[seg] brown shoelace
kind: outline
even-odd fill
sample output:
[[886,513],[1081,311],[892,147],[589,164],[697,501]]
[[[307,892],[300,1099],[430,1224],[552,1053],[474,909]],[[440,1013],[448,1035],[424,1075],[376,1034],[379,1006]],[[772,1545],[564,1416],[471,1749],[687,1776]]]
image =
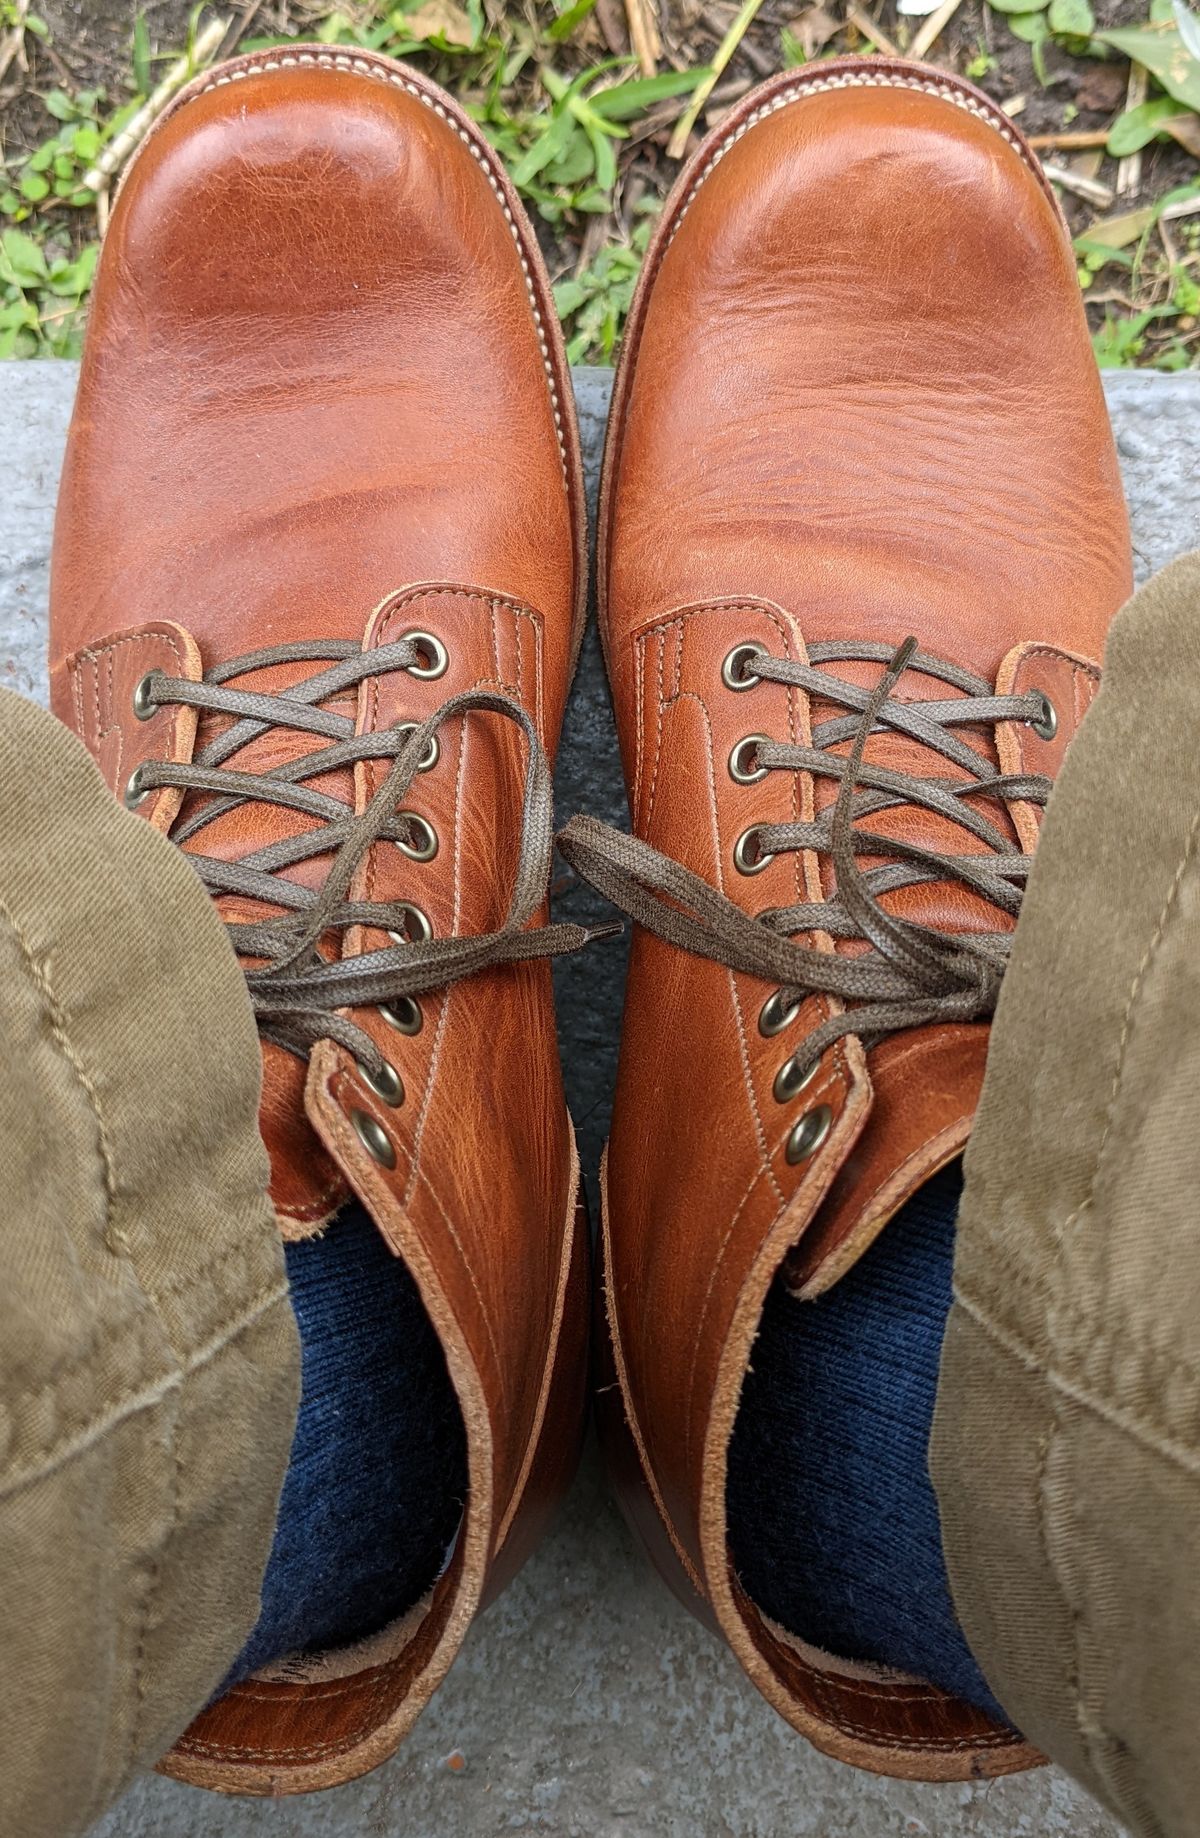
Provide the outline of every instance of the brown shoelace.
[[[818,724],[807,747],[754,737],[755,771],[804,771],[839,783],[836,801],[813,821],[761,825],[739,839],[739,847],[754,845],[748,871],[778,852],[813,849],[831,857],[837,881],[833,896],[751,916],[719,890],[644,842],[588,817],[574,818],[559,838],[560,852],[578,873],[621,910],[669,944],[777,986],[775,1014],[786,1015],[808,994],[827,995],[848,1006],[816,1026],[795,1055],[791,1072],[798,1083],[833,1041],[853,1033],[869,1045],[894,1032],[932,1022],[969,1021],[992,1014],[1009,955],[1011,931],[955,936],[894,916],[881,905],[881,894],[917,883],[958,882],[1015,920],[1019,912],[1031,860],[977,804],[979,798],[1045,805],[1051,782],[1042,775],[1001,775],[955,730],[1013,721],[1045,724],[1052,711],[1040,692],[999,696],[985,679],[919,651],[912,637],[897,650],[873,643],[813,645],[806,664],[742,646],[741,675],[797,687],[848,712]],[[980,852],[951,856],[860,827],[863,819],[908,803],[953,821],[985,846]],[[869,736],[885,728],[906,735],[966,772],[964,780],[889,770],[864,759]],[[946,700],[899,701],[892,694],[909,668],[960,692]],[[874,690],[860,689],[824,666],[867,661],[886,666]],[[814,931],[864,942],[869,949],[854,955],[815,949],[790,935]],[[883,858],[876,867],[860,869],[858,855]],[[851,738],[848,755],[831,750]]]
[[[147,761],[134,772],[126,799],[133,804],[161,786],[208,798],[173,826],[173,841],[189,844],[219,816],[243,804],[268,802],[315,818],[313,827],[229,862],[191,850],[188,856],[212,893],[238,895],[284,909],[268,919],[227,925],[239,958],[258,960],[244,969],[261,1035],[303,1058],[322,1039],[331,1039],[353,1053],[370,1078],[385,1076],[385,1061],[366,1033],[338,1009],[396,1004],[506,963],[575,952],[605,929],[560,923],[527,929],[547,890],[554,838],[551,770],[530,715],[504,693],[480,689],[453,695],[422,723],[357,735],[354,721],[322,705],[370,677],[426,669],[426,653],[411,635],[366,653],[355,642],[317,641],[275,645],[222,663],[196,682],[153,671],[138,688],[144,709],[176,704],[232,718],[232,724],[189,763]],[[367,902],[347,898],[357,868],[376,843],[412,844],[422,820],[400,808],[445,721],[488,710],[514,723],[526,737],[528,761],[514,883],[503,926],[489,934],[433,936],[421,908],[407,901]],[[322,745],[283,766],[259,773],[232,769],[224,763],[269,728],[293,729],[317,736]],[[393,761],[386,777],[362,813],[304,781],[377,758]],[[377,928],[398,940],[393,946],[329,962],[317,950],[322,936],[356,926]],[[322,662],[329,667],[283,691],[269,694],[226,686],[231,680],[274,665]],[[319,892],[303,887],[282,871],[327,852],[333,857]]]

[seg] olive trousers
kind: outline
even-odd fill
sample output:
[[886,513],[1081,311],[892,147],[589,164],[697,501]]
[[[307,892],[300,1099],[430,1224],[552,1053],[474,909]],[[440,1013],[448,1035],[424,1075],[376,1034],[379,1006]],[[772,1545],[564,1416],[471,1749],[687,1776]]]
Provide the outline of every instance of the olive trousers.
[[1200,957],[1200,554],[1173,563],[1136,593],[1110,631],[1102,690],[1072,747],[1052,796],[995,1021],[982,1102],[969,1148],[956,1254],[956,1295],[945,1339],[931,1457],[955,1604],[967,1636],[995,1692],[1016,1724],[1141,1838],[1200,1833]]
[[80,743],[48,715],[9,692],[0,692],[0,1600],[0,1833],[3,1838],[72,1838],[102,1814],[140,1768],[155,1763],[217,1686],[254,1621],[298,1404],[299,1349],[257,1123],[261,1057],[242,973],[204,886],[171,842],[116,804]]

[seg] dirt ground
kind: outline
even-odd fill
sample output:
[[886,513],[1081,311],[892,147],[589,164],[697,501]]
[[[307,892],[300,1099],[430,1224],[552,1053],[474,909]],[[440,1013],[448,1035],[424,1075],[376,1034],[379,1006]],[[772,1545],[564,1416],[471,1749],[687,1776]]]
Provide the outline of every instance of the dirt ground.
[[[28,37],[29,69],[11,68],[0,90],[0,147],[10,161],[38,145],[49,127],[41,97],[48,88],[104,88],[110,109],[132,93],[130,45],[136,13],[143,12],[155,51],[177,50],[186,40],[192,0],[31,0],[49,28],[48,43]],[[1027,135],[1101,132],[1125,106],[1130,65],[1122,59],[1075,55],[1052,39],[1044,46],[1044,83],[1035,70],[1030,46],[1012,33],[1007,17],[982,0],[966,0],[927,55],[928,60],[972,79],[1011,112]],[[869,49],[868,23],[903,50],[923,21],[900,16],[892,0],[765,0],[714,91],[696,129],[699,135],[756,82],[783,67],[785,30],[812,55]],[[578,276],[607,241],[630,236],[639,205],[665,196],[680,167],[666,149],[681,103],[668,100],[641,119],[622,148],[614,217],[571,214],[537,224],[553,277]],[[656,0],[663,49],[660,70],[687,70],[710,62],[736,11],[733,0]],[[270,34],[311,35],[335,0],[238,0],[217,10],[231,21],[225,48]],[[631,54],[625,0],[596,0],[593,14],[557,51],[567,72]],[[1128,212],[1197,177],[1197,160],[1174,141],[1151,141],[1142,154],[1139,187],[1119,197],[1115,209]],[[1090,298],[1089,317],[1099,327],[1112,299],[1129,314],[1164,297],[1169,281],[1158,277],[1129,288],[1110,268]],[[1099,149],[1044,153],[1078,176],[1113,189],[1118,162]],[[1148,0],[1091,0],[1098,28],[1144,24]],[[1113,206],[1086,201],[1067,190],[1061,197],[1073,235],[1083,234]],[[1116,361],[1154,361],[1153,339],[1172,336],[1179,346],[1175,366],[1191,360],[1194,336],[1174,323],[1149,328],[1150,351]],[[340,0],[349,18],[366,16],[362,0]],[[484,0],[491,20],[518,12]],[[539,7],[543,25],[554,9]]]
[[[70,91],[103,87],[113,103],[121,101],[131,88],[131,44],[136,14],[144,14],[155,49],[175,49],[185,44],[193,6],[188,0],[142,0],[137,6],[130,0],[37,0],[35,9],[49,28],[49,39],[43,43],[31,34],[25,39],[31,68],[25,77],[14,67],[0,93],[0,134],[6,154],[35,146],[45,135],[48,120],[39,96],[56,84]],[[283,3],[274,9],[283,29],[288,29],[283,18],[289,10]]]
[[[193,0],[38,0],[38,10],[51,30],[48,47],[30,39],[31,67],[28,80],[0,91],[0,129],[6,152],[35,145],[45,132],[46,118],[37,93],[51,86],[104,87],[115,102],[129,89],[131,40],[136,13],[143,12],[156,50],[184,44]],[[974,80],[1000,103],[1026,97],[1017,120],[1026,135],[1054,132],[1061,126],[1066,105],[1076,107],[1072,131],[1104,128],[1123,101],[1129,66],[1120,59],[1104,62],[1070,56],[1052,43],[1046,50],[1047,83],[1043,88],[1035,75],[1029,49],[984,0],[967,0],[932,51],[932,60],[961,74],[982,51],[995,61],[993,68]],[[804,14],[796,0],[769,0],[759,12],[723,78],[706,119],[708,125],[751,84],[781,68],[781,32]],[[681,67],[709,62],[723,34],[731,8],[699,5],[692,0],[668,0],[660,9],[666,62]],[[1196,164],[1179,146],[1151,144],[1144,153],[1142,189],[1124,200],[1127,207],[1150,201],[1196,174]],[[251,31],[302,34],[322,9],[285,0],[273,0],[255,9]],[[658,193],[668,189],[678,166],[651,140],[634,163],[633,177]],[[1094,11],[1099,26],[1134,25],[1145,17],[1145,0],[1095,0]],[[893,42],[901,42],[905,25],[891,0],[867,10]],[[1080,230],[1094,212],[1069,196],[1063,202],[1073,229]],[[852,28],[829,43],[861,50],[862,37]],[[219,8],[236,21],[240,8]]]

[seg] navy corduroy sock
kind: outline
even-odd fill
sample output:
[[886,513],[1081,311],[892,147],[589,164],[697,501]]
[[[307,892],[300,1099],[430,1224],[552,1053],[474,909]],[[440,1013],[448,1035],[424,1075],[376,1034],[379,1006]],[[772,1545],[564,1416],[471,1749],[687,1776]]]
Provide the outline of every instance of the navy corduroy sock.
[[955,1222],[963,1182],[958,1161],[931,1179],[904,1207],[859,1262],[827,1295],[812,1303],[797,1302],[778,1281],[769,1293],[731,1444],[727,1488],[729,1544],[743,1587],[762,1611],[801,1639],[846,1659],[875,1662],[923,1677],[1005,1721],[958,1624],[950,1596],[927,1452],[945,1324],[950,1305]]
[[[729,1540],[743,1585],[765,1613],[816,1647],[918,1673],[1002,1718],[953,1614],[926,1454],[950,1284],[961,1171],[957,1163],[925,1185],[831,1294],[812,1304],[799,1304],[777,1283],[768,1298],[731,1446],[728,1488]],[[302,1401],[256,1628],[225,1683],[292,1652],[341,1646],[377,1631],[421,1599],[444,1565],[466,1496],[465,1436],[440,1347],[407,1268],[390,1254],[364,1210],[352,1205],[322,1238],[287,1247],[288,1274],[302,1341]]]
[[405,1263],[393,1256],[362,1206],[352,1203],[321,1237],[285,1247],[289,1284],[301,1337],[302,1387],[300,1410],[263,1589],[260,1618],[222,1689],[285,1655],[346,1645],[376,1633],[415,1604],[441,1574],[467,1497],[465,1432],[439,1343]]

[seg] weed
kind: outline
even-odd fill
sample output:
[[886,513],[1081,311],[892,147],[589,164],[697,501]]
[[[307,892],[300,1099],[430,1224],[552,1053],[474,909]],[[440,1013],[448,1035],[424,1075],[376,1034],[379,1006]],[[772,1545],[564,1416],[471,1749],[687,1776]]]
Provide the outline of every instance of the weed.
[[561,281],[554,286],[555,302],[566,331],[568,359],[574,364],[590,359],[610,363],[627,314],[652,228],[651,216],[647,213],[634,229],[627,244],[611,244],[601,249],[592,263],[577,277]]

